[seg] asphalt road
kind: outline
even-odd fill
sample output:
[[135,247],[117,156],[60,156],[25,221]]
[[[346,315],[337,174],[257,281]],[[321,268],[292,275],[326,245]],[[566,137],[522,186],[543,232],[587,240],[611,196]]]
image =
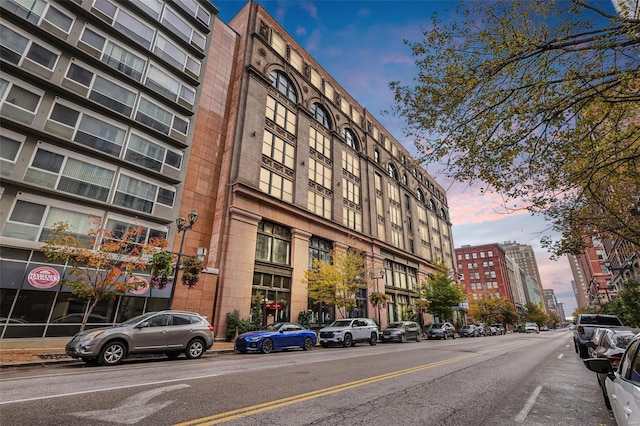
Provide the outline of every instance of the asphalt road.
[[133,360],[116,367],[85,366],[81,363],[0,371],[0,417],[3,425],[112,425],[117,424],[163,425],[180,424],[283,425],[578,425],[608,426],[616,424],[605,406],[594,374],[586,369],[575,352],[568,331],[559,331],[528,335],[521,334],[440,341],[426,341],[401,344],[358,345],[354,348],[317,348],[309,352],[293,351],[266,355],[212,354],[197,360]]

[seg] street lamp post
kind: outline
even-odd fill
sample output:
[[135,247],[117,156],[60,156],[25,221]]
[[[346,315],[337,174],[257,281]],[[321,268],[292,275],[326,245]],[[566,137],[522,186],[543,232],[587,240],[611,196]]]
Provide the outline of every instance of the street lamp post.
[[180,216],[175,220],[178,234],[182,232],[181,242],[178,253],[177,258],[173,281],[173,285],[171,291],[169,301],[169,307],[170,309],[173,301],[178,280],[178,277],[181,264],[182,253],[186,235],[187,231],[191,229],[197,220],[198,218],[198,213],[193,209],[188,215],[186,220],[184,216]]
[[[379,287],[379,279],[384,278],[384,270],[381,270],[377,272],[370,272],[370,274],[371,278],[375,279],[376,283],[376,292],[380,294]],[[380,328],[380,330],[382,330],[381,319],[380,309],[380,305],[379,304],[375,307],[377,308],[378,325]]]

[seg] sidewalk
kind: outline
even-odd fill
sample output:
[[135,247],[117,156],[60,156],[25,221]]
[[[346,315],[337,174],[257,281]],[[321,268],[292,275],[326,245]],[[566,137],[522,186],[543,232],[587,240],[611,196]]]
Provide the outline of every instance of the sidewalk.
[[[0,368],[36,365],[43,365],[58,363],[75,362],[79,362],[79,360],[71,358],[65,355],[64,347],[71,337],[63,337],[61,338],[38,338],[4,339],[0,340]],[[215,341],[213,347],[206,353],[224,353],[233,351],[233,342],[219,341]]]

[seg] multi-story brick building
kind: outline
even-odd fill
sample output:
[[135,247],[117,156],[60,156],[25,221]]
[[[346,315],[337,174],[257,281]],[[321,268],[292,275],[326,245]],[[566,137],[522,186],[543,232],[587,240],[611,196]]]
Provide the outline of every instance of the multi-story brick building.
[[[328,259],[330,250],[357,247],[367,253],[368,285],[356,295],[357,307],[350,314],[377,317],[367,299],[368,291],[383,290],[391,297],[382,316],[383,323],[407,316],[416,297],[416,287],[433,269],[433,262],[439,257],[453,267],[453,247],[446,192],[412,160],[407,150],[333,78],[260,6],[250,1],[228,25],[216,18],[216,8],[206,1],[175,0],[171,2],[80,0],[57,3],[39,0],[27,11],[19,1],[2,2],[3,46],[17,54],[2,57],[3,185],[1,232],[2,258],[2,316],[29,316],[30,335],[48,335],[52,316],[84,308],[65,288],[31,289],[25,276],[44,261],[38,249],[51,220],[71,220],[81,225],[88,213],[100,214],[116,230],[141,222],[151,235],[166,236],[187,255],[200,255],[209,267],[195,289],[177,285],[171,307],[197,311],[211,318],[218,336],[224,336],[226,314],[235,310],[255,321],[297,320],[300,312],[312,310],[314,323],[321,325],[335,317],[332,307],[310,302],[302,279],[313,258]],[[168,305],[171,289],[152,289],[141,295],[129,294],[99,305],[96,311],[109,322]],[[182,248],[172,220],[195,209],[200,217],[187,234]],[[15,149],[4,151],[6,140]]]

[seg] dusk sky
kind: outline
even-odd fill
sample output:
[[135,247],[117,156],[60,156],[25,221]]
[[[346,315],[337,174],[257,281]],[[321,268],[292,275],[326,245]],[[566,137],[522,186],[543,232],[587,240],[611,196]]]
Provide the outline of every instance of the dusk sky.
[[[404,84],[410,84],[417,72],[411,52],[402,40],[417,41],[422,40],[422,29],[430,26],[432,13],[436,10],[443,21],[454,11],[457,1],[424,1],[349,0],[297,1],[255,0],[263,6],[308,53],[352,96],[381,122],[390,133],[410,151],[414,152],[413,145],[405,139],[402,130],[404,122],[383,111],[389,110],[393,103],[393,95],[388,86],[389,82],[397,80]],[[445,177],[427,167],[427,172],[437,180],[447,191],[449,210],[453,226],[454,247],[512,241],[530,245],[534,248],[544,288],[553,289],[559,301],[563,303],[566,316],[571,316],[577,305],[571,284],[572,276],[568,261],[565,257],[557,261],[550,260],[550,254],[540,247],[540,236],[549,235],[549,226],[541,217],[532,217],[529,213],[505,214],[500,198],[494,194],[481,194],[480,185],[472,187],[462,184],[450,185]],[[236,0],[213,0],[214,4],[220,9],[219,18],[228,23],[247,2]],[[607,7],[613,12],[613,6],[608,2]]]

